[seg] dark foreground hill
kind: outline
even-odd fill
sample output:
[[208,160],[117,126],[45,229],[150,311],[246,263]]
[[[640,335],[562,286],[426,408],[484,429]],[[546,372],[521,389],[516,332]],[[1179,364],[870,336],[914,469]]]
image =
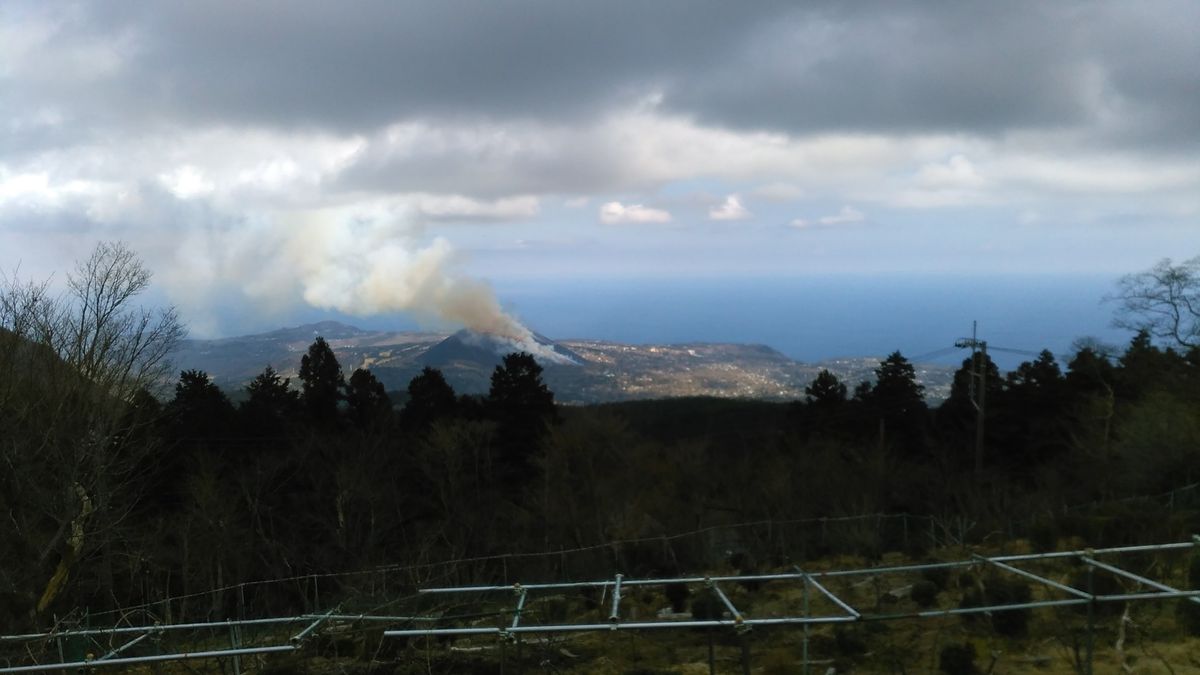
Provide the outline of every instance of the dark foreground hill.
[[[544,379],[561,403],[592,403],[688,396],[790,400],[802,397],[805,385],[824,367],[850,383],[869,378],[879,358],[848,358],[814,364],[798,362],[766,345],[715,343],[691,343],[662,345],[630,344],[584,339],[552,340],[536,335],[539,360],[545,369]],[[325,336],[347,373],[359,367],[370,369],[390,390],[402,390],[425,365],[441,369],[450,383],[459,393],[484,393],[488,387],[492,371],[513,343],[462,331],[449,335],[439,333],[370,331],[335,322],[321,322],[254,335],[214,340],[186,340],[174,356],[176,370],[201,369],[227,390],[236,390],[269,365],[287,377],[295,377],[301,357],[316,336]],[[948,392],[953,370],[948,366],[918,365],[918,373],[930,399],[941,400]]]

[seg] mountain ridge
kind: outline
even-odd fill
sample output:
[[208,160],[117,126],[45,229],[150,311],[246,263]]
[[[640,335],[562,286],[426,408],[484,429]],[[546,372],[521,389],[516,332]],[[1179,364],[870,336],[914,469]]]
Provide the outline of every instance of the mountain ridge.
[[[640,399],[703,396],[789,400],[803,398],[805,385],[824,367],[851,386],[870,377],[879,357],[840,358],[814,363],[798,362],[768,345],[759,343],[690,342],[666,344],[634,344],[583,338],[553,340],[534,333],[540,349],[550,350],[539,359],[544,369],[543,378],[561,403],[586,404]],[[194,369],[204,370],[221,388],[236,391],[269,365],[285,377],[296,377],[302,355],[317,335],[326,338],[348,376],[355,368],[368,368],[390,391],[405,390],[409,380],[427,366],[439,368],[458,393],[477,394],[487,392],[492,371],[506,352],[499,347],[513,342],[460,330],[454,333],[369,330],[335,321],[323,321],[248,335],[205,340],[185,339],[173,355],[177,370]],[[942,400],[948,393],[953,367],[916,363],[918,374],[930,400]]]

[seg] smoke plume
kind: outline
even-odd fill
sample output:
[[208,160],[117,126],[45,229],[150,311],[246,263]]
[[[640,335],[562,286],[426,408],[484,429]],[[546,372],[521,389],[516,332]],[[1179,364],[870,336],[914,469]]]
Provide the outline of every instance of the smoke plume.
[[[403,312],[423,323],[452,324],[479,333],[495,336],[546,361],[562,363],[563,357],[538,341],[531,330],[502,308],[489,285],[455,271],[457,256],[448,240],[438,237],[423,243],[420,230],[403,212],[384,211],[344,213],[332,210],[285,215],[249,229],[244,222],[206,243],[206,256],[223,258],[222,275],[239,280],[243,292],[262,304],[291,304],[285,296],[298,294],[310,306],[361,316]],[[198,281],[192,274],[174,280],[177,287]],[[202,253],[186,243],[183,259]]]

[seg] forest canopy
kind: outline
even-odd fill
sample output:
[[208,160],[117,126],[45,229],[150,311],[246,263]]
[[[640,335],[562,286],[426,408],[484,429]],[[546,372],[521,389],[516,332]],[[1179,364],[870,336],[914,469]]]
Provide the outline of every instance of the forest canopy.
[[[203,371],[183,370],[169,387],[165,356],[183,332],[175,313],[136,307],[150,275],[127,247],[104,243],[71,274],[66,294],[54,296],[47,285],[8,279],[0,292],[0,457],[7,470],[0,477],[0,539],[0,624],[38,624],[74,608],[127,606],[165,596],[187,596],[240,581],[369,568],[377,565],[477,559],[456,572],[470,579],[494,575],[488,555],[597,546],[745,523],[802,523],[807,519],[889,513],[926,524],[971,523],[921,530],[828,531],[776,525],[719,545],[696,542],[668,550],[627,547],[574,564],[577,571],[671,574],[707,569],[734,547],[764,565],[780,563],[797,552],[919,550],[941,541],[1007,531],[1053,546],[1059,536],[1084,535],[1092,545],[1182,534],[1191,522],[1177,518],[1064,517],[1075,504],[1118,505],[1123,498],[1171,491],[1198,480],[1195,450],[1200,446],[1200,349],[1188,342],[1195,260],[1123,279],[1119,321],[1137,329],[1126,346],[1111,352],[1086,343],[1062,360],[1047,351],[1003,374],[983,352],[964,359],[948,400],[934,408],[926,403],[912,363],[898,351],[887,356],[867,382],[844,382],[824,371],[808,384],[803,399],[786,404],[744,400],[680,399],[579,407],[557,405],[535,357],[511,353],[494,370],[486,396],[457,395],[437,369],[426,368],[401,392],[388,393],[368,369],[345,372],[329,342],[318,336],[300,358],[296,382],[266,365],[234,402]],[[218,593],[195,596],[176,610],[183,616],[222,616],[233,598]],[[1162,327],[1163,306],[1140,304],[1148,295],[1176,303],[1181,322]],[[255,600],[282,612],[295,602],[284,593]],[[986,405],[980,413],[978,387],[986,387]]]

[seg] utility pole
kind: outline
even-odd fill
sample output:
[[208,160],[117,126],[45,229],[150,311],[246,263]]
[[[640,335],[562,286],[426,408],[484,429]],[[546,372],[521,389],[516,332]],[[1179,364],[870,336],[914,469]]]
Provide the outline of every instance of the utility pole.
[[[977,322],[973,321],[972,337],[960,339],[955,342],[955,347],[962,348],[970,348],[972,352],[972,369],[969,384],[969,397],[977,413],[974,464],[975,477],[977,481],[982,477],[983,462],[984,430],[987,382],[987,342],[977,339]],[[976,378],[980,382],[976,388]]]

